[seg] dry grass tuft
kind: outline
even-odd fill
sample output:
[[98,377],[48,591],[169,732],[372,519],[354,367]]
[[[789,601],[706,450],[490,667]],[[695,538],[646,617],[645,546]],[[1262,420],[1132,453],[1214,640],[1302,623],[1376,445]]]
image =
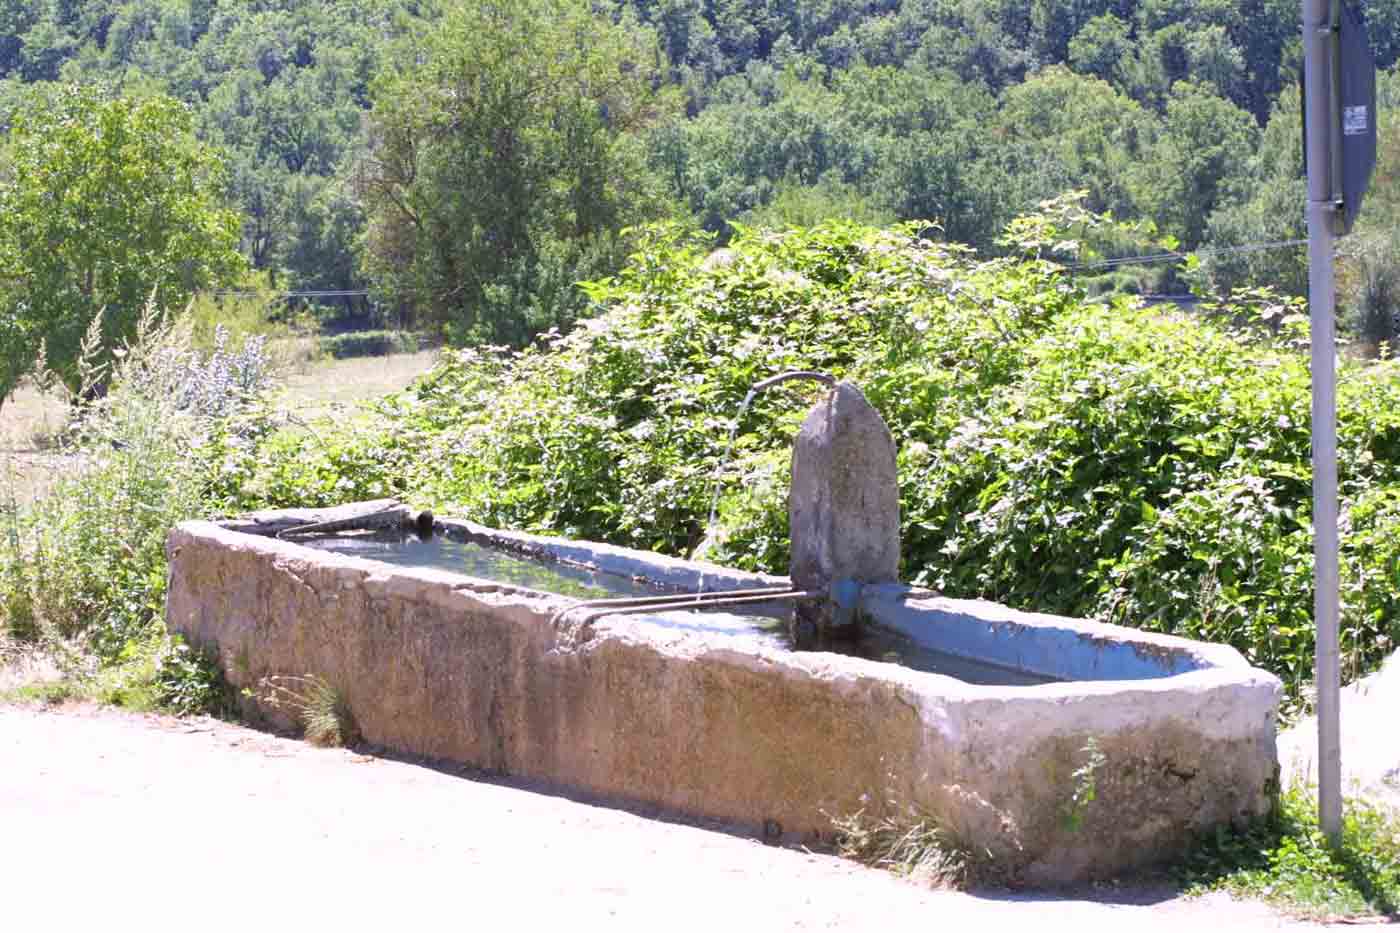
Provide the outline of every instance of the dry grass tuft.
[[50,447],[67,423],[67,405],[58,393],[42,393],[26,380],[0,408],[0,449],[15,452],[44,450]]
[[972,858],[968,850],[926,814],[906,809],[874,818],[862,810],[844,817],[832,818],[839,855],[873,867],[882,868],[932,887],[962,889],[974,884],[983,877],[978,860]]
[[[298,355],[305,347],[293,346],[285,339],[272,347],[273,360],[284,375],[285,390],[278,407],[308,421],[333,415],[358,403],[401,390],[430,369],[437,359],[437,351],[340,360],[303,358]],[[27,504],[40,500],[52,487],[57,478],[77,464],[75,458],[57,447],[68,421],[68,407],[58,393],[41,393],[27,381],[0,408],[0,501]]]
[[261,678],[255,697],[270,708],[289,711],[302,723],[306,740],[320,747],[351,747],[361,739],[354,718],[344,694],[320,675],[272,675]]

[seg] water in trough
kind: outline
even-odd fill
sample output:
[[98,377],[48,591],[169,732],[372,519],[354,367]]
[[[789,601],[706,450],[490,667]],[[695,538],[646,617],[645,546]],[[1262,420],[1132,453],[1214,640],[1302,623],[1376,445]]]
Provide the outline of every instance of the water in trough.
[[[647,582],[562,562],[537,560],[475,543],[440,535],[425,539],[414,535],[387,535],[380,533],[353,533],[310,538],[298,543],[321,550],[408,567],[429,567],[502,583],[580,599],[661,595],[668,591]],[[950,676],[968,683],[995,685],[1033,685],[1053,682],[1053,678],[964,658],[924,647],[896,633],[864,625],[857,637],[833,640],[831,651]],[[718,607],[701,611],[647,612],[642,618],[661,627],[748,636],[780,648],[792,649],[789,631],[790,604],[776,603],[745,607],[739,612]]]

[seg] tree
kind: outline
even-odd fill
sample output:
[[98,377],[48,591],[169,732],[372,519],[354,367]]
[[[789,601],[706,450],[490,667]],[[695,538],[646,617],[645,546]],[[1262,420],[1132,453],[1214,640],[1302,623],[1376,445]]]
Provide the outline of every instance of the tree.
[[632,21],[615,22],[596,14],[587,0],[458,0],[374,87],[368,146],[356,179],[370,223],[365,238],[365,270],[384,293],[409,297],[454,340],[485,339],[519,344],[549,326],[568,323],[583,303],[570,286],[577,278],[610,273],[621,257],[618,236],[623,227],[658,216],[665,208],[643,156],[639,133],[667,112],[667,99],[654,88],[664,63],[653,33]]
[[959,25],[935,24],[923,35],[920,48],[914,58],[930,71],[951,70],[966,82],[980,82],[995,91],[1022,79],[1031,62],[1027,51],[1010,40],[995,21],[990,20],[980,7],[971,6],[965,21]]
[[1022,167],[1015,173],[1018,184],[1026,190],[1021,201],[1033,204],[1071,190],[1089,189],[1088,211],[1110,211],[1117,219],[1128,219],[1139,214],[1129,183],[1137,165],[1157,134],[1156,117],[1100,79],[1078,75],[1061,66],[1052,66],[1005,90],[1001,96],[999,136],[1003,147],[1013,153]]
[[0,340],[0,399],[9,394],[44,342],[50,367],[72,388],[78,388],[76,363],[83,335],[100,311],[103,354],[108,355],[132,330],[144,304],[154,292],[165,305],[179,305],[197,289],[231,282],[244,267],[237,249],[239,217],[222,204],[223,172],[217,154],[195,139],[186,107],[166,97],[120,98],[90,87],[68,85],[37,90],[14,117],[0,160]]
[[22,0],[0,0],[0,76],[5,76],[17,70],[22,62],[23,42],[21,38],[34,23],[36,15],[33,5]]
[[1112,5],[1104,0],[1031,0],[1029,12],[1032,28],[1034,50],[1040,62],[1046,64],[1064,62],[1068,56],[1068,48],[1072,40],[1085,26],[1096,18],[1101,18]]
[[756,88],[762,76],[756,67],[753,74],[728,79],[721,87],[722,97],[686,125],[674,152],[664,153],[665,137],[654,140],[654,160],[663,164],[675,196],[686,201],[705,228],[726,237],[728,222],[766,205],[781,187],[791,189],[814,185],[834,169],[839,177],[852,174],[847,150],[858,143],[858,128],[848,125],[839,97],[826,88],[820,80],[800,77],[794,69],[776,75],[771,84]]
[[1122,77],[1122,63],[1130,57],[1133,44],[1128,23],[1110,13],[1106,13],[1088,21],[1071,40],[1067,49],[1068,60],[1077,71],[1097,77],[1109,83],[1117,83]]
[[1400,238],[1393,220],[1400,206],[1400,105],[1400,69],[1379,75],[1377,91],[1379,117],[1376,168],[1355,227],[1338,245],[1338,301],[1343,325],[1365,343],[1375,346],[1387,341],[1393,354],[1400,320]]
[[[1247,160],[1247,184],[1238,197],[1222,204],[1209,218],[1209,246],[1217,248],[1302,239],[1307,237],[1304,209],[1307,195],[1302,168],[1300,99],[1296,88],[1286,88],[1279,96],[1256,152]],[[1236,253],[1221,252],[1206,255],[1195,275],[1197,283],[1220,297],[1239,287],[1267,285],[1285,294],[1300,295],[1307,294],[1307,254],[1303,248],[1278,248]]]
[[[408,0],[259,0],[258,4],[224,0],[90,0],[82,5],[77,31],[87,42],[60,67],[64,77],[80,81],[111,81],[127,91],[137,88],[168,95],[191,105],[197,135],[225,153],[232,181],[232,197],[246,218],[242,248],[257,269],[289,287],[357,288],[364,283],[354,274],[356,229],[341,237],[346,212],[338,209],[334,222],[315,208],[330,205],[346,187],[338,175],[360,133],[363,114],[369,105],[368,88],[384,50],[403,26],[411,25],[404,9],[424,5]],[[343,249],[328,266],[324,261],[326,248]],[[0,28],[6,3],[18,0],[0,0]]]
[[1400,59],[1400,7],[1393,3],[1385,0],[1364,0],[1359,4],[1366,22],[1368,35],[1378,68],[1387,70]]
[[1220,96],[1233,101],[1241,101],[1246,68],[1243,55],[1230,39],[1223,26],[1200,26],[1187,40],[1185,45],[1189,66],[1189,72],[1193,80],[1214,85]]
[[1000,161],[1000,141],[987,130],[995,121],[995,100],[981,85],[961,82],[953,74],[916,68],[856,68],[842,75],[835,85],[842,98],[840,109],[852,124],[849,159],[854,177],[857,169],[865,176],[864,185],[875,204],[904,220],[937,221],[947,239],[979,245],[989,244],[1011,214],[1010,187]]
[[1216,95],[1211,87],[1183,80],[1172,86],[1160,135],[1150,149],[1147,161],[1137,179],[1136,201],[1146,207],[1165,232],[1178,237],[1188,249],[1194,249],[1204,238],[1207,220],[1216,207],[1237,198],[1246,183],[1247,159],[1255,150],[1259,133],[1251,115]]

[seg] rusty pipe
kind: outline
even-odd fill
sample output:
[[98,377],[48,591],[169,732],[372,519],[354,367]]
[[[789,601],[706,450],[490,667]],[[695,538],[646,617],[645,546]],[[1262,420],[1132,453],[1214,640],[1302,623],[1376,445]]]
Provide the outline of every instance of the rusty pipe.
[[760,603],[781,600],[825,597],[825,592],[817,590],[790,590],[782,592],[729,597],[721,599],[696,599],[690,602],[643,605],[603,607],[600,611],[588,613],[580,622],[580,626],[588,626],[599,619],[610,615],[629,614],[637,614],[652,611],[670,611],[686,609]]

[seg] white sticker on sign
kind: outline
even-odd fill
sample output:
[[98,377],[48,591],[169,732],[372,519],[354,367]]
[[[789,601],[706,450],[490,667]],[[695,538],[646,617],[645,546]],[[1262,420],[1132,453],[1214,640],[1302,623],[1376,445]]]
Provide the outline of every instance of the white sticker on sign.
[[1343,135],[1365,135],[1368,130],[1368,115],[1366,106],[1351,106],[1343,108]]

